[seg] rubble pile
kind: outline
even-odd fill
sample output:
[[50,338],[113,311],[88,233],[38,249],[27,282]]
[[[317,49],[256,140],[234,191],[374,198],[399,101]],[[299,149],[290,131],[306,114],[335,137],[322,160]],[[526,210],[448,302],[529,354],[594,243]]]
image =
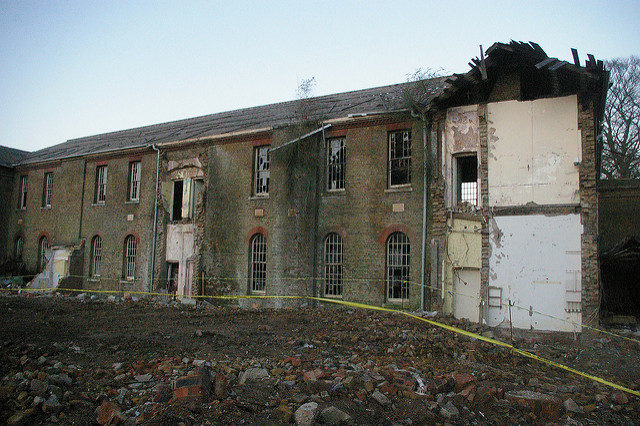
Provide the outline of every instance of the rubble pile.
[[[486,343],[475,341],[393,315],[338,309],[309,309],[272,311],[225,308],[162,307],[149,303],[86,303],[66,298],[0,297],[2,324],[0,355],[0,420],[9,424],[57,423],[144,424],[294,423],[299,425],[328,424],[502,423],[506,422],[576,424],[637,422],[640,418],[640,401],[635,397],[515,355]],[[624,353],[626,365],[638,374],[638,349]],[[562,355],[560,346],[537,346],[537,352]],[[580,349],[574,349],[572,357],[579,359]]]

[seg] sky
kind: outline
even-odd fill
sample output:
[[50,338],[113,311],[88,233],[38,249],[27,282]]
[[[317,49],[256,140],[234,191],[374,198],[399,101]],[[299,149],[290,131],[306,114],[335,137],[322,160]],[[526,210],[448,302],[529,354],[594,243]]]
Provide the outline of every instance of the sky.
[[307,78],[315,77],[314,96],[403,82],[419,68],[461,73],[468,71],[471,58],[479,55],[479,44],[488,47],[495,41],[535,41],[551,56],[572,61],[570,48],[577,48],[583,61],[590,52],[599,60],[640,54],[640,2],[636,1],[377,1],[142,1],[101,0],[63,1],[0,1],[0,145],[32,151],[79,137],[230,110],[295,99],[298,85]]

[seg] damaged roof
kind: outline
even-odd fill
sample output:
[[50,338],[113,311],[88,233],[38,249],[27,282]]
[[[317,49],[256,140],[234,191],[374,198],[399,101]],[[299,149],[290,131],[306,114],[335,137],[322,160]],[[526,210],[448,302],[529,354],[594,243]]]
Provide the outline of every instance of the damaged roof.
[[4,146],[0,146],[0,166],[6,167],[10,167],[20,162],[30,154],[29,152],[17,149]]
[[[292,124],[300,115],[304,107],[304,117],[313,120],[326,120],[347,117],[351,115],[398,112],[407,110],[402,96],[414,81],[410,82],[310,98],[224,112],[187,119],[68,140],[66,142],[31,153],[21,164],[29,164],[118,150],[144,147],[149,145],[188,140],[270,128]],[[427,89],[427,97],[429,101],[438,96],[443,90],[446,77],[439,77],[422,81]]]

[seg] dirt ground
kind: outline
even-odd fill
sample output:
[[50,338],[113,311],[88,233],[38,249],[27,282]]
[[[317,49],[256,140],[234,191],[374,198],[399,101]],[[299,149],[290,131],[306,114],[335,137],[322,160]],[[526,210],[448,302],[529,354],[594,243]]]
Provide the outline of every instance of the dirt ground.
[[[266,424],[296,422],[375,424],[467,424],[542,423],[571,424],[627,424],[640,422],[640,398],[511,353],[505,349],[460,336],[401,315],[333,307],[274,310],[247,310],[203,304],[196,307],[172,303],[82,297],[0,294],[0,421],[17,424],[58,423],[230,424]],[[601,335],[583,336],[579,342],[518,343],[521,348],[631,388],[640,389],[640,344]],[[477,326],[441,317],[442,321],[478,332]]]

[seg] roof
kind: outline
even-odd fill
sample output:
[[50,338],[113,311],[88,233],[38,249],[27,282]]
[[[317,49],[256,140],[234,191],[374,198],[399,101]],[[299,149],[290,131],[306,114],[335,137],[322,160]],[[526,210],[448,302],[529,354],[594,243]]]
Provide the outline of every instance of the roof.
[[10,167],[18,163],[27,156],[29,152],[8,147],[4,146],[0,146],[0,166]]
[[[31,153],[21,164],[44,162],[98,153],[144,147],[153,144],[183,141],[196,138],[203,138],[282,126],[295,122],[300,116],[301,107],[305,112],[305,117],[314,120],[326,120],[345,117],[354,114],[390,113],[407,110],[403,97],[411,82],[310,98],[224,112],[176,121],[68,140],[66,142]],[[431,100],[443,92],[445,77],[423,80],[427,89],[427,101]]]

